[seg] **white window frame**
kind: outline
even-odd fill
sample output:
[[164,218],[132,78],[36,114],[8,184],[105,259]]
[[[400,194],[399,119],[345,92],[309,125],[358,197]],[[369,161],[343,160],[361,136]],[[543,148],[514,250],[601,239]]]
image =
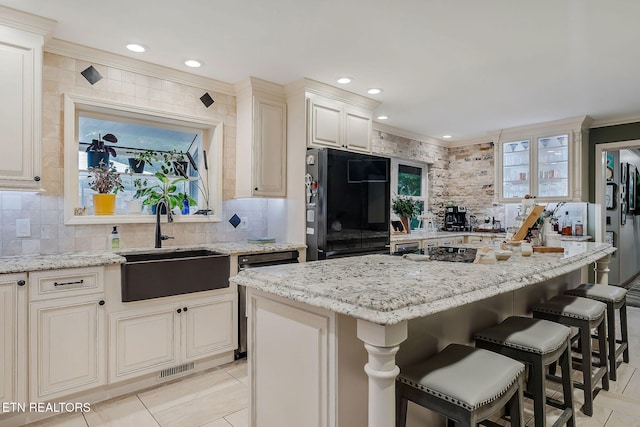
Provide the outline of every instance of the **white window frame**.
[[[203,146],[207,153],[208,177],[204,177],[205,184],[208,180],[209,208],[213,211],[208,215],[174,215],[175,222],[222,222],[222,169],[223,123],[220,121],[162,111],[150,108],[125,104],[71,94],[64,94],[64,100],[64,190],[64,219],[66,225],[93,224],[152,223],[156,221],[154,215],[124,215],[120,214],[104,216],[84,215],[74,215],[74,209],[78,207],[78,183],[79,179],[78,160],[78,135],[77,124],[79,111],[93,111],[114,116],[137,118],[143,120],[194,128],[201,130],[203,134]],[[205,171],[203,158],[199,167],[202,175]]]
[[[429,208],[428,203],[428,170],[429,164],[421,162],[408,161],[404,159],[396,158],[391,158],[391,201],[397,195],[398,181],[399,165],[404,165],[421,168],[422,170],[422,180],[421,184],[422,192],[421,196],[406,196],[414,199],[423,201],[424,210],[421,214],[427,213]],[[392,216],[396,215],[391,211]]]

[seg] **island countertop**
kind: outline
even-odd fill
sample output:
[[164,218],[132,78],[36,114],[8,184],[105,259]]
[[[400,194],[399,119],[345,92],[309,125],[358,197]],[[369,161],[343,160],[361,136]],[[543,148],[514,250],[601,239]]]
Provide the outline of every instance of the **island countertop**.
[[432,261],[413,261],[399,256],[383,255],[369,255],[303,263],[273,266],[243,271],[231,279],[235,283],[300,302],[382,325],[390,325],[414,318],[422,317],[544,281],[578,269],[614,252],[615,248],[606,243],[564,242],[565,254],[535,253],[529,257],[523,257],[516,251],[509,260],[490,265]]

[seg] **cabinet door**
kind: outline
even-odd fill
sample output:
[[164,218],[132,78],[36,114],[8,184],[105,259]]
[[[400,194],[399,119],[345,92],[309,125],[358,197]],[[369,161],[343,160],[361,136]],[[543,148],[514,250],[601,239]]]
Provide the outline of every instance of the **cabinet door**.
[[352,151],[371,152],[370,140],[372,121],[370,115],[351,109],[345,108],[344,118],[345,122],[345,142],[346,148]]
[[342,109],[340,106],[330,102],[314,98],[309,100],[310,120],[309,126],[310,130],[309,143],[313,145],[337,148],[342,146],[341,127]]
[[110,383],[155,372],[178,363],[180,351],[179,332],[180,315],[177,311],[179,305],[171,304],[157,307],[114,313],[110,315],[110,372],[109,377]]
[[0,91],[2,98],[0,105],[0,127],[2,134],[0,141],[0,189],[40,189],[40,115],[41,95],[42,37],[0,25]]
[[98,295],[59,299],[41,302],[30,303],[30,361],[29,365],[30,381],[30,395],[31,401],[47,400],[103,385],[106,377],[105,342],[105,310],[99,303],[103,297]]
[[253,194],[257,196],[267,196],[284,197],[286,193],[286,104],[274,101],[256,97],[254,101],[254,136],[253,171],[254,187]]
[[0,402],[25,402],[24,385],[26,375],[24,359],[26,359],[26,314],[25,286],[26,274],[18,275],[9,274],[0,276]]
[[530,140],[520,140],[502,143],[501,147],[502,151],[502,172],[501,176],[502,180],[501,193],[502,199],[509,199],[520,200],[527,194],[531,194],[530,179]]
[[237,346],[237,301],[235,295],[224,295],[224,296],[205,299],[201,299],[185,302],[181,318],[182,340],[182,361],[186,362],[207,356],[234,350]]
[[535,195],[540,198],[565,198],[569,197],[569,179],[570,175],[569,160],[569,134],[563,134],[555,136],[538,138],[537,143],[537,190]]

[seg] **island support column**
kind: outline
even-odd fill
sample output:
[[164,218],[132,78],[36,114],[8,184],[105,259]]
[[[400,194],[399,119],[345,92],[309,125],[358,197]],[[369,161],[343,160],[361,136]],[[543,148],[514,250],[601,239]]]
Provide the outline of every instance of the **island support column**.
[[607,254],[607,255],[603,257],[596,261],[595,260],[595,265],[594,269],[595,273],[595,280],[597,284],[608,285],[608,274],[610,270],[609,266],[611,258],[611,254]]
[[368,363],[363,367],[368,377],[368,427],[387,427],[395,425],[395,381],[400,371],[395,362],[395,355],[399,349],[399,344],[407,339],[407,321],[392,325],[381,325],[358,319],[357,324],[357,337],[364,342],[368,355]]

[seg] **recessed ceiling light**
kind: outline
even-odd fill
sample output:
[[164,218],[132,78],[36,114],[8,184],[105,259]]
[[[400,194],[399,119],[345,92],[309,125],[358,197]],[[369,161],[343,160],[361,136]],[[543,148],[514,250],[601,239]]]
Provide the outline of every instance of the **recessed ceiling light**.
[[147,51],[145,50],[147,49],[143,46],[139,44],[132,43],[132,44],[125,45],[127,49],[133,52],[140,53]]
[[387,120],[388,118],[389,117],[385,115],[384,115],[377,116],[377,119],[380,120]]
[[381,89],[375,88],[370,88],[367,92],[372,95],[380,94],[382,91]]
[[192,59],[185,61],[185,65],[192,68],[197,68],[201,66],[202,64],[200,61]]
[[337,80],[338,83],[343,84],[347,84],[351,82],[351,79],[347,77],[342,77]]
[[453,138],[452,137],[452,135],[443,135],[442,138],[447,139]]

